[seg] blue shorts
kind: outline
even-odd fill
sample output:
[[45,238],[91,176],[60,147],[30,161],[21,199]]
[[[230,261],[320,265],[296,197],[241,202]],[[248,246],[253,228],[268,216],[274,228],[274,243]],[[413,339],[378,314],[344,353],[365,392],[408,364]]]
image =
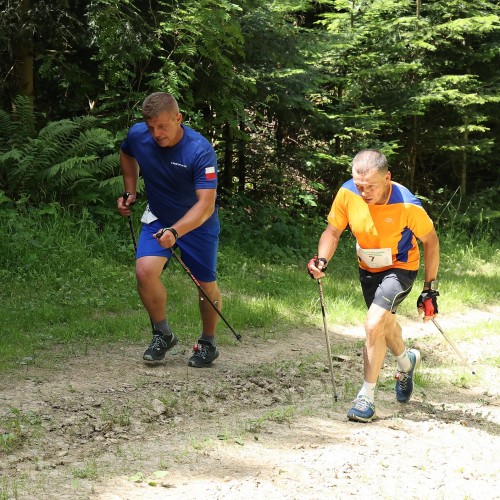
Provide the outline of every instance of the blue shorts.
[[417,275],[417,271],[413,271],[394,268],[378,273],[370,272],[359,268],[359,276],[364,298],[368,309],[373,303],[393,313],[396,313],[397,307],[407,296],[410,292]]
[[[218,243],[220,228],[215,232],[213,226],[208,230],[202,227],[197,228],[179,238],[174,248],[178,247],[181,251],[181,258],[196,279],[203,282],[216,282],[217,259]],[[162,247],[154,236],[164,226],[157,220],[149,224],[143,224],[141,230],[138,242],[136,258],[147,256],[159,256],[171,259],[171,249],[166,249]]]

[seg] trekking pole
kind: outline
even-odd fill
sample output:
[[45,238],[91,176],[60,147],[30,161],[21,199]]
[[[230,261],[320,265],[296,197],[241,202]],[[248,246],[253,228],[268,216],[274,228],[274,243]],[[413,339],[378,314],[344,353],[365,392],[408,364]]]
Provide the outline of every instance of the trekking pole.
[[[196,278],[182,260],[175,252],[173,248],[170,248],[171,252],[174,259],[178,262],[188,275],[194,283],[203,296],[210,304],[234,335],[238,341],[241,341],[241,335],[235,332],[235,331],[228,322],[217,307],[204,290]],[[159,239],[163,235],[164,231],[161,231],[156,234],[156,238]]]
[[321,279],[318,279],[320,301],[322,313],[324,329],[326,340],[327,349],[330,369],[331,377],[333,388],[333,394],[334,400],[336,403],[338,399],[337,395],[336,386],[333,370],[333,367],[331,349],[326,320],[325,304],[324,300],[322,284]]
[[[132,238],[135,252],[137,252],[137,242],[133,223],[131,215],[127,217]],[[122,198],[126,201],[130,195],[130,193],[129,192],[125,192],[122,194]]]
[[137,242],[135,232],[131,215],[128,216],[128,221],[132,237],[134,248],[134,249],[137,254]]
[[172,248],[172,255],[174,258],[181,266],[186,272],[195,284],[198,289],[210,304],[234,335],[238,341],[241,341],[241,335],[235,332],[235,331],[224,317],[219,309],[206,293],[198,281],[185,264],[181,259],[175,252]]
[[468,366],[471,371],[473,375],[475,375],[475,371],[471,364],[469,363],[459,350],[457,346],[454,343],[448,336],[441,327],[437,321],[433,318],[432,317],[432,321],[436,327],[448,342],[453,349],[454,349],[456,353],[462,360],[466,366]]
[[[131,234],[133,242],[135,253],[137,253],[137,241],[133,223],[132,217],[130,214],[128,217],[128,221]],[[128,200],[127,199],[130,194],[131,193],[125,192],[122,196],[124,200]],[[153,321],[150,316],[150,321],[153,332],[154,332],[154,325]]]

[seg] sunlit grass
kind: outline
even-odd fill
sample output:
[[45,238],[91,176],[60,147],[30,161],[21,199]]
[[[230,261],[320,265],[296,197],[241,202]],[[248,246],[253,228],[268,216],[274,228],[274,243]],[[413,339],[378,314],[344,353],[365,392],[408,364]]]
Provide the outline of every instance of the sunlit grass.
[[269,411],[263,415],[257,418],[253,419],[248,419],[245,425],[245,431],[252,433],[259,433],[265,428],[266,422],[276,422],[280,424],[285,424],[290,425],[295,414],[295,408],[290,406],[286,407],[278,408]]
[[[128,225],[117,216],[101,228],[85,213],[78,215],[64,212],[55,216],[42,216],[34,212],[28,216],[16,218],[14,222],[7,218],[0,231],[2,246],[0,275],[2,279],[0,319],[0,370],[15,366],[39,363],[48,352],[51,358],[86,355],[92,345],[113,342],[134,342],[145,348],[152,333],[149,318],[139,299],[135,282],[133,249]],[[285,339],[290,333],[313,327],[323,329],[318,283],[307,276],[306,265],[309,255],[269,260],[256,249],[254,254],[243,251],[222,240],[219,254],[218,281],[223,297],[223,316],[242,338]],[[439,310],[446,313],[497,303],[500,262],[500,253],[490,244],[478,242],[464,247],[444,240],[440,284]],[[362,326],[366,310],[359,283],[351,235],[341,239],[337,254],[330,264],[327,276],[322,280],[327,324],[332,331],[334,324]],[[182,345],[191,345],[201,333],[197,291],[191,279],[176,262],[172,262],[162,277],[168,291],[167,318]],[[421,289],[421,272],[413,290],[397,311],[404,316],[416,318],[415,302]],[[468,339],[489,334],[499,327],[495,324],[480,324],[472,330],[454,331],[454,335]],[[237,340],[222,319],[217,332],[219,345],[233,344]],[[490,362],[498,361],[493,355]]]
[[[483,321],[475,322],[473,327],[469,326],[465,326],[451,329],[453,336],[453,338],[463,340],[469,340],[479,339],[500,334],[500,316],[498,320]],[[443,323],[442,327],[444,327],[444,321]]]
[[73,469],[73,475],[75,478],[93,480],[97,479],[98,475],[98,467],[96,459],[91,459],[80,467]]

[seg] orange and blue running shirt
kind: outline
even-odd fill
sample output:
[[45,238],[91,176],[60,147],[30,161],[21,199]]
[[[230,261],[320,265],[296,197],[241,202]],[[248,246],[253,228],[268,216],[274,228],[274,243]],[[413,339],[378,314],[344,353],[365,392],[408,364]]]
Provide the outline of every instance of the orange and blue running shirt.
[[388,201],[382,205],[369,205],[363,200],[351,179],[342,185],[333,202],[331,210],[328,216],[328,222],[339,230],[344,230],[348,224],[356,239],[358,260],[360,267],[373,272],[381,272],[391,268],[397,268],[411,270],[418,270],[419,266],[420,255],[416,239],[427,235],[433,228],[433,223],[417,198],[405,187],[391,180],[391,189]]

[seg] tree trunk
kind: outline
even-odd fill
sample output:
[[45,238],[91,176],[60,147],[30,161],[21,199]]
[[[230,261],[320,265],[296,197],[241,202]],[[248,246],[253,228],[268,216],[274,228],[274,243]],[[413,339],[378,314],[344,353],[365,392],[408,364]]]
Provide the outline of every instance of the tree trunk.
[[[245,142],[243,139],[239,139],[238,144],[238,159],[237,166],[238,188],[238,193],[242,193],[245,191],[246,177],[246,159]],[[245,126],[242,121],[240,124],[240,131],[244,131]]]
[[413,192],[415,185],[416,166],[417,158],[417,138],[418,136],[417,131],[418,123],[418,119],[417,115],[412,115],[412,123],[411,138],[409,160],[408,185],[408,188]]
[[[34,99],[34,80],[33,67],[34,54],[33,43],[31,35],[22,31],[19,34],[19,42],[13,47],[14,51],[14,61],[15,69],[18,80],[16,93],[30,98],[33,103]],[[31,0],[22,0],[20,4],[20,16],[22,24],[26,18],[31,7]]]
[[460,182],[461,192],[464,197],[467,192],[467,164],[468,160],[467,156],[468,136],[469,135],[468,128],[469,119],[466,116],[464,120],[465,129],[462,138],[463,145],[460,162]]
[[[417,131],[418,125],[418,116],[413,114],[412,119],[410,150],[409,159],[408,186],[412,192],[415,188],[416,165],[417,161],[417,149],[418,135]],[[421,6],[421,0],[416,0],[416,10],[415,14],[416,18],[416,26],[415,28],[418,33],[419,29],[419,21]]]
[[[337,135],[336,134],[334,143],[335,145],[335,151],[334,155],[336,156],[340,156],[344,153],[341,140],[339,136]],[[337,100],[340,107],[342,105],[343,93],[343,86],[339,84],[337,87]],[[343,72],[343,77],[347,76],[345,71],[343,71]]]
[[227,121],[224,127],[225,148],[224,149],[224,158],[223,162],[224,168],[224,173],[222,186],[226,192],[230,193],[232,192],[233,182],[233,137],[232,130],[230,125]]
[[276,119],[275,131],[276,151],[276,157],[279,159],[281,156],[283,148],[284,134],[284,130],[282,125],[282,121],[278,116]]

